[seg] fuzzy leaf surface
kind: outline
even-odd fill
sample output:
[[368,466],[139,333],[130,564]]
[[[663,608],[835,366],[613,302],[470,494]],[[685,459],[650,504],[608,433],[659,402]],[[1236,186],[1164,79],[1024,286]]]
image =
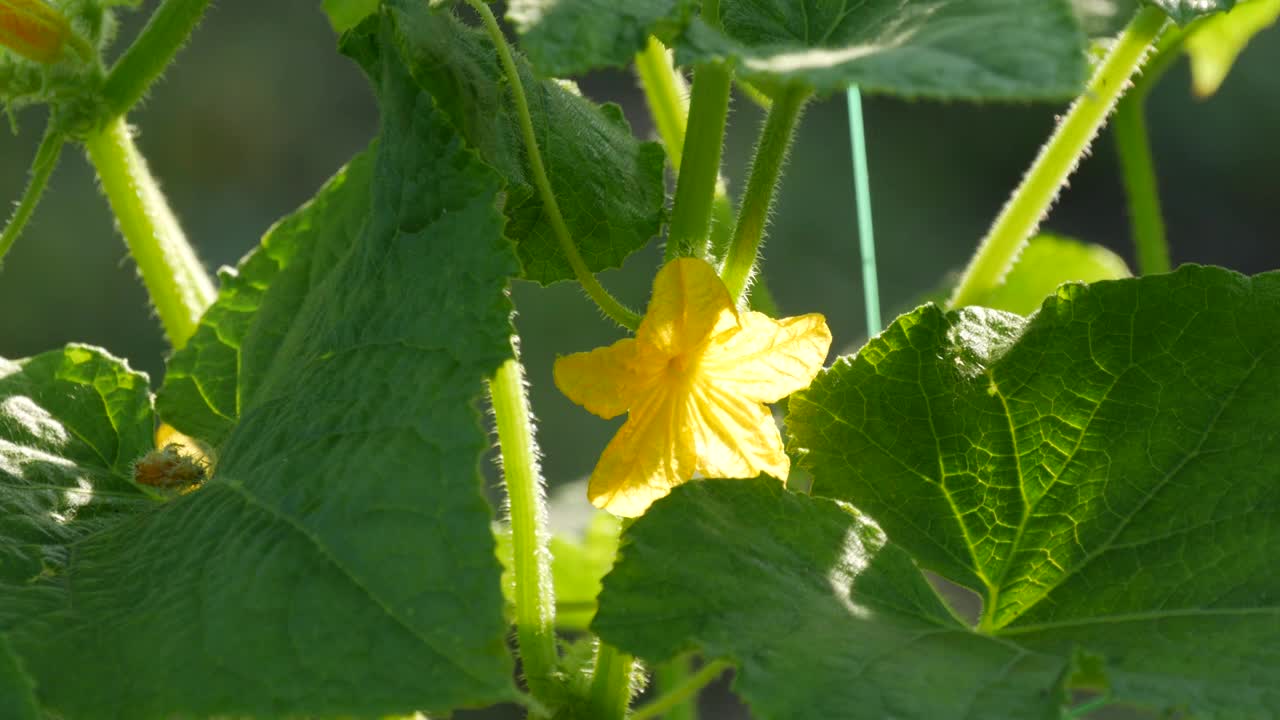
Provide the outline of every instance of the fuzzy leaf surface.
[[273,334],[248,335],[241,353],[266,360],[242,397],[238,420],[222,446],[215,474],[201,489],[82,537],[58,574],[40,578],[19,596],[21,611],[0,624],[34,679],[42,704],[70,718],[118,717],[122,707],[132,719],[180,716],[374,716],[493,704],[515,697],[488,506],[481,492],[478,458],[488,444],[475,406],[486,378],[511,354],[507,280],[518,270],[497,205],[502,183],[461,141],[452,126],[398,64],[385,63],[376,78],[383,116],[381,138],[373,164],[369,217],[333,256],[322,242],[302,245],[272,281],[306,287],[300,302],[286,292],[284,313],[266,295],[258,312],[280,323]]
[[326,278],[358,234],[370,213],[374,154],[369,150],[357,156],[328,182],[298,211],[276,223],[235,269],[222,269],[218,299],[204,314],[192,338],[168,360],[165,379],[157,398],[157,409],[168,424],[217,448],[226,440],[268,370],[277,362],[288,362],[278,354],[291,320],[309,296]]
[[604,67],[625,67],[645,45],[648,35],[663,32],[660,28],[674,25],[691,4],[690,0],[630,0],[624,3],[613,0],[513,0],[508,6],[506,17],[520,35],[520,45],[534,67],[546,76],[571,76]]
[[774,479],[702,481],[684,484],[659,501],[625,533],[618,563],[606,579],[593,629],[607,642],[656,664],[694,647],[710,658],[731,658],[738,667],[734,689],[752,706],[753,716],[767,720],[836,717],[856,720],[958,718],[1058,718],[1059,680],[1067,661],[970,631],[950,614],[907,554],[887,541],[880,529],[851,509],[831,501],[788,492]]
[[1033,650],[1059,655],[1076,646],[1104,658],[1108,681],[1118,700],[1151,707],[1181,707],[1204,717],[1244,718],[1280,713],[1280,576],[1273,568],[1280,546],[1280,442],[1273,411],[1280,399],[1280,272],[1248,278],[1221,269],[1187,266],[1172,274],[1063,287],[1030,319],[978,308],[947,314],[930,305],[903,316],[855,356],[843,358],[789,402],[790,448],[814,476],[813,493],[850,502],[874,517],[890,538],[926,566],[983,594],[987,608],[981,628]]
[[785,83],[802,83],[822,93],[839,92],[853,84],[868,92],[914,97],[981,100],[1066,99],[1079,92],[1086,78],[1085,37],[1069,0],[929,0],[867,0],[863,2],[827,2],[820,0],[721,0],[722,32],[700,18],[692,20],[678,42],[678,57],[683,64],[722,56],[736,62],[745,78],[766,88]]
[[[616,267],[658,233],[665,213],[664,152],[657,143],[637,141],[617,105],[598,106],[561,82],[539,78],[521,56],[516,59],[528,100],[535,132],[550,181],[567,226],[586,263],[593,272]],[[507,182],[504,210],[508,220],[507,233],[515,242],[525,278],[545,285],[575,277],[547,218],[528,165],[518,117],[495,51],[487,35],[460,22],[447,7],[434,8],[416,0],[388,0],[389,13],[394,43],[421,89],[431,95],[470,144]],[[368,57],[356,36],[347,38],[348,51],[369,66],[397,54],[386,41],[379,57]]]

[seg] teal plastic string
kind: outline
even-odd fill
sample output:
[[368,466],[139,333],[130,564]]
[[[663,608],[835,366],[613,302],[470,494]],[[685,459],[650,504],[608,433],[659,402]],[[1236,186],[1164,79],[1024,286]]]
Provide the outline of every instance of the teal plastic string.
[[847,89],[848,116],[851,142],[861,263],[868,338],[882,330],[871,203],[864,124],[860,91],[855,85]]

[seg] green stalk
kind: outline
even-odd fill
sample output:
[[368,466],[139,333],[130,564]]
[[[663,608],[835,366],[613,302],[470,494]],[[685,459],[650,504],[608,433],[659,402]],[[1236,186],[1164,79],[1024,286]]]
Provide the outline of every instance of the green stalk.
[[1098,66],[1085,91],[1073,105],[1037,158],[1026,176],[998,217],[967,268],[948,303],[952,309],[972,303],[1000,282],[1038,226],[1134,74],[1138,71],[1149,49],[1167,22],[1164,12],[1153,6],[1144,6],[1129,24],[1103,62]]
[[113,116],[124,115],[139,102],[154,82],[168,66],[178,51],[186,42],[211,0],[165,0],[150,18],[137,38],[112,68],[104,84],[102,95],[108,112]]
[[626,716],[632,693],[632,678],[636,665],[635,659],[611,646],[601,642],[598,647],[589,697],[589,716],[594,720],[623,720]]
[[630,720],[648,720],[665,714],[668,720],[677,720],[675,712],[678,708],[695,699],[701,690],[730,667],[729,663],[722,661],[716,661],[707,664],[696,673],[688,677],[684,683],[638,709],[631,716]]
[[696,68],[690,104],[686,138],[682,144],[683,150],[666,250],[666,260],[688,255],[703,256],[707,249],[714,201],[720,174],[721,158],[731,87],[731,72],[724,63],[705,63]]
[[21,199],[0,236],[0,264],[25,227],[37,206],[52,174],[57,165],[64,142],[64,137],[54,129],[51,122],[37,151],[30,170],[30,179]]
[[794,85],[782,90],[774,99],[757,145],[735,229],[721,274],[732,297],[736,300],[742,296],[751,278],[775,191],[800,114],[811,93],[806,87]]
[[[657,700],[639,708],[630,719],[635,720],[636,714],[645,713],[651,716],[655,714],[660,715],[666,720],[697,720],[698,712],[695,693],[673,697],[673,693],[681,690],[688,683],[693,667],[693,656],[685,653],[657,666],[653,673],[653,683],[659,695]],[[652,709],[655,702],[661,702],[662,706],[656,709]]]
[[615,299],[598,281],[586,266],[563,218],[547,174],[537,142],[527,99],[517,67],[498,22],[491,9],[481,0],[467,0],[468,4],[479,14],[495,48],[509,83],[519,119],[532,173],[548,218],[576,278],[588,295],[606,315],[625,328],[635,330],[639,325],[641,317]]
[[509,518],[512,535],[515,576],[517,640],[527,682],[536,697],[544,698],[554,672],[557,658],[554,630],[555,603],[549,564],[547,515],[533,426],[518,349],[513,341],[513,350],[518,355],[503,364],[490,382],[490,395],[497,426],[504,478],[509,500]]
[[1156,175],[1146,120],[1146,101],[1152,89],[1181,53],[1185,31],[1176,28],[1162,38],[1159,50],[1125,96],[1118,104],[1113,126],[1117,153],[1128,204],[1132,236],[1135,246],[1139,275],[1170,272],[1171,264]]
[[652,118],[667,155],[676,174],[680,174],[688,109],[684,95],[687,91],[683,78],[676,73],[667,49],[655,38],[650,35],[646,47],[635,58],[636,68]]
[[88,157],[95,168],[130,252],[136,263],[170,342],[175,349],[182,347],[195,331],[200,317],[216,297],[215,286],[182,231],[164,196],[135,145],[124,117],[120,116],[111,121],[100,131],[85,140]]

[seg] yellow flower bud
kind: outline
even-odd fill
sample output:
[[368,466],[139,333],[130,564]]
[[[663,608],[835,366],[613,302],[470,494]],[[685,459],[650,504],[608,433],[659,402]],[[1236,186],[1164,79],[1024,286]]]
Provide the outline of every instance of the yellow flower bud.
[[0,0],[0,44],[25,58],[45,64],[51,64],[58,59],[71,34],[70,26],[66,18],[58,11],[41,0]]

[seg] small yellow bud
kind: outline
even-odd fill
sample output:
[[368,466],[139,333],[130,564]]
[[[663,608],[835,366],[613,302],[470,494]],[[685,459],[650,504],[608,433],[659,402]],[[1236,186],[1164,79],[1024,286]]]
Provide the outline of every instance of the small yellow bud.
[[71,34],[69,23],[61,13],[41,0],[0,0],[0,45],[28,59],[49,65],[58,59]]

